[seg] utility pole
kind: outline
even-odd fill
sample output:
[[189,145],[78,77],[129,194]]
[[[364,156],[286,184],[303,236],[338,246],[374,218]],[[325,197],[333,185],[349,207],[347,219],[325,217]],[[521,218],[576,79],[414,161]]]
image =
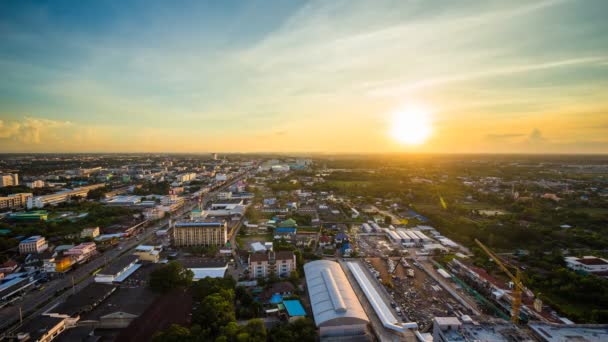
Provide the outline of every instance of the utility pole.
[[72,282],[73,294],[75,294],[75,283],[74,276],[72,276]]
[[19,310],[20,324],[20,326],[23,322],[22,307],[20,305]]

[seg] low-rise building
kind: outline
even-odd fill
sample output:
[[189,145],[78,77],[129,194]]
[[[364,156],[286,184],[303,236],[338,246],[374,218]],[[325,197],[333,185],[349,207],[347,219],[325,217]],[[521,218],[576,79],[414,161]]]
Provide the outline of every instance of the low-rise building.
[[94,238],[100,235],[100,231],[99,227],[91,227],[87,228],[84,228],[81,233],[81,238]]
[[138,256],[141,261],[146,261],[156,263],[158,263],[160,258],[160,252],[162,251],[162,247],[158,246],[145,245],[141,245],[136,247],[134,255]]
[[571,269],[576,271],[580,271],[588,273],[606,273],[608,276],[608,260],[592,256],[584,256],[580,258],[576,257],[566,257],[565,259],[567,267]]
[[96,244],[93,242],[88,242],[86,243],[82,243],[64,252],[64,256],[69,256],[73,259],[75,263],[79,263],[83,262],[87,260],[96,253]]
[[0,187],[15,186],[19,185],[19,183],[18,174],[14,173],[15,174],[8,173],[0,175]]
[[33,236],[21,241],[19,244],[19,252],[22,254],[32,254],[30,253],[36,254],[40,253],[44,251],[48,248],[48,245],[45,238],[41,236]]
[[50,342],[62,333],[66,328],[66,318],[43,316],[39,316],[17,329],[17,340],[20,341],[43,342]]
[[101,283],[106,283],[121,282],[138,269],[140,265],[137,264],[139,258],[134,255],[129,255],[124,257],[109,265],[99,272],[95,277],[95,281]]

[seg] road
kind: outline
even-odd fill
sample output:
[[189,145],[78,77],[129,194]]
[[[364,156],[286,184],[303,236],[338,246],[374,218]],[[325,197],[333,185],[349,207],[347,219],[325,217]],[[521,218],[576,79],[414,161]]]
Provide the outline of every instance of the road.
[[[0,309],[0,331],[4,332],[14,325],[19,322],[19,312],[21,308],[25,324],[29,317],[35,317],[49,309],[64,299],[70,294],[78,291],[93,281],[93,272],[131,253],[134,248],[146,241],[159,229],[168,224],[168,219],[157,222],[154,226],[145,228],[143,233],[120,242],[117,247],[104,252],[94,259],[72,271],[68,272],[64,277],[52,280],[46,283],[42,291],[30,291],[20,300],[15,302],[10,306]],[[248,172],[233,179],[203,197],[203,206],[218,192],[222,191],[232,184],[247,176]],[[198,204],[194,201],[187,201],[182,208],[171,217],[174,219],[178,219],[186,215]],[[238,232],[240,225],[235,230],[234,237]],[[73,287],[74,291],[66,291]]]

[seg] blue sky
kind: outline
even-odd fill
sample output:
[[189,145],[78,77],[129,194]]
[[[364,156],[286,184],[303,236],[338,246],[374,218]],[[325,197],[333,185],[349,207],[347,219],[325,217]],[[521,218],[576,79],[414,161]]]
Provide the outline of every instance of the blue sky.
[[[608,2],[600,0],[490,1],[411,1],[81,1],[5,1],[0,4],[0,146],[0,151],[184,151],[189,152],[234,151],[386,152],[391,151],[449,152],[608,152],[608,41]],[[392,114],[410,103],[422,104],[433,112],[433,134],[423,145],[403,146],[389,136]]]

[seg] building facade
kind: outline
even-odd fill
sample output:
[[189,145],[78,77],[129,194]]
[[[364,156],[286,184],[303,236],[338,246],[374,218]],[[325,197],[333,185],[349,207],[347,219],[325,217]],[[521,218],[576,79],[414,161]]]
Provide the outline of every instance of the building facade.
[[100,231],[99,227],[91,227],[87,228],[84,228],[81,233],[81,238],[88,238],[86,237],[94,238],[100,235]]
[[19,247],[19,252],[22,254],[28,254],[32,253],[36,254],[40,253],[44,251],[49,247],[44,237],[40,236],[32,236],[20,242]]
[[0,175],[0,187],[13,186],[15,186],[19,185],[18,174],[14,173],[15,174],[4,174]]
[[250,254],[248,260],[249,274],[251,279],[265,278],[273,274],[281,278],[289,277],[292,271],[296,270],[296,258],[293,251],[277,251],[279,252],[270,251],[266,253],[256,253]]
[[0,197],[0,209],[15,209],[24,208],[27,204],[28,198],[33,197],[33,193],[17,193],[15,194],[11,194],[7,196]]
[[565,259],[567,267],[571,269],[576,271],[580,271],[590,273],[608,272],[608,260],[592,256],[584,256],[580,258],[576,257],[566,257]]
[[227,242],[227,225],[225,221],[213,220],[202,220],[200,221],[195,221],[177,222],[173,229],[173,242],[175,246],[224,246]]

